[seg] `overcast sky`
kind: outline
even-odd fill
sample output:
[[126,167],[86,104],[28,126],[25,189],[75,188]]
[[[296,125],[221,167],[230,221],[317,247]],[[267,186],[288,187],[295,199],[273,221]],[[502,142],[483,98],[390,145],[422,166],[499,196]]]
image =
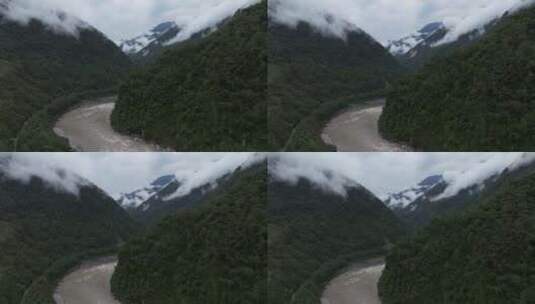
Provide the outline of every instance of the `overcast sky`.
[[166,21],[175,21],[181,26],[191,25],[194,29],[205,25],[210,26],[233,14],[239,8],[259,2],[261,0],[13,0],[19,7],[17,17],[23,14],[27,15],[44,16],[48,20],[52,19],[46,13],[53,9],[64,11],[85,21],[98,29],[115,41],[126,38],[131,38],[147,31],[159,23]]
[[[233,171],[242,164],[252,160],[257,160],[260,156],[250,153],[15,153],[14,156],[18,164],[10,168],[15,171],[16,177],[25,179],[33,173],[56,183],[60,183],[56,176],[52,174],[50,168],[62,168],[75,173],[95,184],[114,197],[124,192],[129,192],[148,185],[157,178],[163,175],[174,174],[186,184],[181,190],[182,195],[190,189],[212,181],[225,174]],[[73,189],[76,179],[67,178],[65,181],[61,181],[69,191]]]
[[463,34],[466,30],[483,25],[497,16],[501,16],[504,12],[513,7],[517,7],[528,2],[533,3],[533,0],[388,0],[272,0],[271,8],[278,1],[279,8],[274,16],[288,24],[292,24],[299,20],[305,20],[322,27],[328,26],[333,33],[341,34],[341,25],[335,22],[327,26],[322,17],[326,14],[338,17],[359,27],[367,32],[384,44],[389,40],[398,39],[421,28],[425,24],[437,21],[445,22],[448,26],[455,27],[451,35]]
[[[452,182],[451,195],[455,194],[464,187],[480,181],[489,176],[500,171],[527,156],[523,153],[288,153],[278,155],[281,159],[279,167],[276,169],[280,177],[289,181],[295,181],[295,177],[307,177],[319,183],[329,183],[320,172],[326,169],[344,176],[362,185],[380,197],[393,192],[398,192],[415,185],[428,176],[439,174],[444,174],[446,179]],[[341,180],[335,179],[333,183],[327,186],[335,191],[339,191]],[[533,155],[529,154],[530,160],[533,160]]]

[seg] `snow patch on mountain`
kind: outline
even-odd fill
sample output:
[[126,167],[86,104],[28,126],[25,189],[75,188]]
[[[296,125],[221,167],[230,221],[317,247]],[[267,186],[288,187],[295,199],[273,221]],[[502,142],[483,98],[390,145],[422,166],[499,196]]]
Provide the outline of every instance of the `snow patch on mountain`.
[[386,47],[392,54],[397,56],[406,54],[411,50],[422,43],[426,43],[426,40],[436,32],[445,28],[445,25],[441,22],[434,22],[426,25],[417,32],[404,37],[398,40],[393,40],[389,41]]
[[126,209],[138,207],[151,198],[157,195],[163,189],[173,182],[176,182],[176,178],[175,175],[166,175],[160,177],[153,181],[150,185],[137,190],[133,191],[129,193],[122,193],[116,200],[122,207]]
[[158,41],[158,39],[169,31],[174,29],[178,29],[178,26],[175,22],[170,21],[164,22],[156,26],[149,31],[131,39],[120,40],[118,43],[119,46],[123,52],[129,55],[137,53],[144,49],[151,44]]
[[444,182],[444,179],[442,175],[434,175],[426,178],[417,185],[408,189],[395,193],[391,193],[382,198],[383,202],[391,209],[401,209],[405,208],[415,201],[427,195],[428,191],[435,187],[435,186]]

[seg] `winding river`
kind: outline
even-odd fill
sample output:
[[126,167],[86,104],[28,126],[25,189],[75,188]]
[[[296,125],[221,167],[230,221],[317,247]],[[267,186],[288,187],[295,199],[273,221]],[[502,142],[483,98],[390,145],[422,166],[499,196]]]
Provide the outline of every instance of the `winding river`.
[[377,99],[353,107],[348,110],[341,113],[332,119],[323,130],[322,138],[325,143],[336,146],[339,152],[391,152],[410,151],[407,147],[398,144],[392,143],[382,138],[378,129],[378,122],[382,112],[385,103],[385,99]]
[[353,265],[342,274],[330,281],[322,295],[321,304],[381,304],[377,289],[378,282],[384,269],[384,259],[374,259]]
[[65,276],[56,289],[54,295],[54,299],[57,304],[121,304],[115,300],[111,292],[110,285],[110,281],[118,260],[114,257],[106,257],[84,263],[77,269]]
[[73,109],[61,116],[55,125],[54,131],[57,135],[68,139],[71,147],[75,150],[81,152],[150,152],[163,150],[159,146],[145,142],[141,139],[117,133],[111,126],[111,114],[115,106],[116,96],[113,96],[85,102],[78,107]]

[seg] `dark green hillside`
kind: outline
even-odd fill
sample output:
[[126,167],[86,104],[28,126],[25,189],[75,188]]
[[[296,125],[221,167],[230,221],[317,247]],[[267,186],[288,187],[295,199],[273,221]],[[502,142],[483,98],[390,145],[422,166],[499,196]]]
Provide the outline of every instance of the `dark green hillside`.
[[171,50],[162,55],[156,63],[134,73],[121,88],[117,106],[112,116],[112,124],[117,130],[142,136],[147,139],[182,151],[199,150],[208,151],[265,150],[267,138],[266,107],[266,1],[240,11],[220,29],[199,41],[192,41]]
[[196,208],[211,200],[211,198],[219,196],[226,191],[228,186],[234,180],[228,175],[217,180],[217,187],[214,189],[211,183],[203,185],[194,189],[187,195],[175,198],[170,198],[167,196],[174,193],[180,188],[181,184],[177,181],[172,182],[155,195],[136,208],[127,212],[137,221],[150,226],[158,223],[162,219],[181,210]]
[[388,83],[403,71],[394,57],[390,55],[386,49],[366,34],[357,30],[348,32],[346,41],[336,37],[322,35],[306,23],[301,22],[294,29],[271,21],[269,25],[268,34],[268,54],[269,58],[268,79],[268,121],[270,150],[328,150],[319,137],[323,121],[310,123],[311,116],[320,120],[327,119],[337,110],[352,103],[361,102],[361,95],[383,90]]
[[420,72],[397,83],[388,95],[387,104],[380,120],[380,130],[386,138],[395,141],[405,142],[419,149],[433,151],[437,150],[458,151],[525,151],[534,149],[535,135],[535,107],[533,102],[535,95],[533,84],[535,80],[535,8],[529,8],[510,16],[505,17],[492,27],[491,31],[471,46],[459,49],[451,54],[426,65]]
[[112,279],[112,290],[122,304],[135,304],[220,303],[245,304],[266,303],[267,238],[265,213],[266,203],[266,165],[262,164],[234,174],[225,191],[211,197],[198,208],[179,211],[174,215],[167,217],[142,237],[128,242],[120,252],[118,267]]
[[41,22],[34,20],[26,26],[6,20],[0,10],[0,151],[21,150],[32,150],[36,151],[69,149],[67,144],[52,134],[52,123],[55,117],[72,104],[81,101],[76,99],[65,103],[65,97],[75,94],[81,94],[80,98],[90,92],[107,90],[116,86],[130,65],[129,59],[109,40],[100,33],[91,29],[81,30],[79,37],[55,33],[45,27]]
[[365,189],[357,187],[349,189],[347,198],[321,190],[302,178],[295,186],[274,180],[269,183],[268,190],[269,275],[268,286],[270,304],[309,304],[320,303],[321,294],[326,284],[342,269],[355,262],[385,254],[389,243],[397,240],[402,234],[404,230],[400,222],[382,202]]
[[387,259],[386,269],[379,283],[380,293],[384,304],[455,303],[486,303],[491,304],[512,303],[535,303],[535,174],[519,180],[505,184],[495,195],[464,214],[435,221],[412,239],[403,242],[396,246]]
[[101,251],[111,249],[127,239],[135,230],[135,226],[126,213],[108,196],[94,186],[85,186],[81,188],[79,197],[55,189],[39,178],[34,178],[27,184],[6,177],[0,163],[0,304],[53,304],[52,295],[55,285],[62,275],[92,252],[96,254]]

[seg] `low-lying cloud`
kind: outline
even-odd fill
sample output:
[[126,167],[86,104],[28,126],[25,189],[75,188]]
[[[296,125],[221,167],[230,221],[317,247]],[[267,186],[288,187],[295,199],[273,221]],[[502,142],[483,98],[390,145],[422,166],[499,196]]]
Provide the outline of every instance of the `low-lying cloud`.
[[385,46],[391,40],[396,40],[418,30],[428,23],[440,21],[445,23],[450,31],[444,41],[452,41],[461,35],[476,29],[480,29],[494,18],[501,16],[507,11],[514,11],[533,3],[533,0],[432,0],[428,1],[416,0],[382,0],[378,1],[362,0],[271,0],[270,5],[270,16],[273,21],[291,26],[295,26],[299,21],[304,21],[313,25],[322,32],[331,34],[344,38],[346,31],[357,27],[367,32]]
[[269,161],[269,174],[272,179],[288,183],[294,185],[298,183],[300,179],[305,179],[309,181],[315,186],[326,192],[330,192],[341,196],[346,197],[348,188],[360,185],[352,180],[343,170],[339,170],[340,166],[336,163],[339,158],[332,154],[329,160],[328,154],[302,153],[290,153],[288,154],[271,154]]
[[445,181],[449,184],[444,192],[439,196],[434,198],[435,201],[454,196],[463,190],[473,186],[484,187],[484,181],[503,172],[507,169],[514,170],[531,163],[535,162],[535,153],[496,153],[489,158],[462,171],[453,170],[448,170],[442,173]]
[[188,195],[193,190],[202,186],[210,184],[214,187],[217,186],[217,180],[225,176],[234,172],[239,168],[245,169],[266,159],[266,155],[262,153],[198,153],[199,161],[190,163],[180,162],[172,165],[177,179],[181,184],[176,192],[165,198],[167,200]]
[[43,180],[45,184],[57,191],[67,192],[78,196],[79,194],[80,187],[91,184],[89,182],[78,175],[57,165],[44,162],[40,159],[31,156],[31,154],[23,153],[17,153],[15,154],[4,154],[0,155],[4,160],[0,165],[0,170],[9,178],[18,180],[24,183],[28,183],[35,177]]
[[461,36],[476,30],[480,32],[484,31],[485,26],[495,19],[500,18],[507,12],[511,14],[514,13],[523,8],[534,3],[535,1],[531,0],[502,0],[498,1],[494,1],[485,6],[473,11],[471,15],[466,15],[461,17],[453,15],[444,17],[443,21],[445,25],[449,30],[448,34],[437,44],[444,44],[456,41]]
[[219,23],[232,16],[239,10],[258,3],[262,0],[206,0],[204,1],[197,1],[194,6],[190,7],[189,10],[184,10],[184,8],[180,8],[177,12],[176,23],[181,29],[180,33],[175,38],[168,42],[170,44],[186,40],[196,33],[209,29],[215,29]]
[[385,197],[390,193],[396,193],[411,187],[417,184],[429,176],[442,174],[449,185],[446,191],[440,198],[448,197],[456,194],[460,191],[474,185],[479,185],[487,178],[508,168],[512,170],[535,161],[535,154],[531,153],[287,153],[285,154],[271,154],[270,159],[270,176],[291,183],[295,183],[301,178],[306,178],[322,189],[345,196],[348,187],[359,184],[370,190],[378,197]]
[[7,2],[7,8],[0,7],[0,13],[10,20],[26,25],[33,19],[39,20],[45,24],[50,30],[60,34],[72,35],[76,37],[78,36],[81,29],[90,28],[88,24],[76,17],[66,13],[57,8],[51,7],[48,3],[36,0],[18,0]]

